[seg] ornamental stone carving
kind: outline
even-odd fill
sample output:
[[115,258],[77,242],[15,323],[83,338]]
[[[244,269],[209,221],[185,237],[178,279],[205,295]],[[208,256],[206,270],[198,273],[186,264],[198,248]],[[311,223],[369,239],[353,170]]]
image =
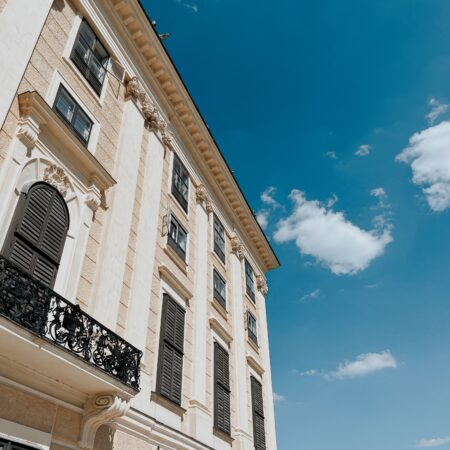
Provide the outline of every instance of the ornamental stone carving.
[[266,296],[268,292],[268,288],[267,283],[265,279],[262,275],[258,275],[256,278],[257,285],[257,289],[260,291],[263,296]]
[[99,427],[105,424],[110,423],[115,419],[123,416],[127,413],[130,406],[129,401],[114,394],[100,394],[96,396],[89,398],[85,405],[81,429],[80,439],[78,444],[81,449],[86,450],[92,450],[94,446],[95,436]]
[[30,118],[25,119],[20,119],[18,128],[17,135],[21,142],[26,146],[28,150],[32,150],[37,142],[40,131],[39,125]]
[[43,181],[44,181],[53,186],[64,196],[66,195],[70,187],[69,179],[66,174],[63,168],[57,166],[53,164],[46,167],[44,172]]
[[100,207],[102,198],[102,194],[98,188],[96,186],[92,185],[85,196],[85,202],[88,207],[95,213],[99,207]]
[[212,204],[209,197],[206,189],[204,185],[202,184],[197,187],[196,192],[196,199],[197,203],[201,204],[203,203],[205,207],[206,212],[209,214],[212,212],[213,208],[212,209]]
[[244,246],[236,235],[235,235],[231,237],[231,247],[232,253],[234,253],[241,261],[244,257],[245,253]]
[[137,77],[133,77],[128,83],[126,89],[126,95],[132,97],[140,103],[142,112],[147,128],[159,134],[159,136],[164,145],[170,149],[172,149],[172,135],[167,131],[168,125],[161,113],[150,98],[148,96],[142,86]]

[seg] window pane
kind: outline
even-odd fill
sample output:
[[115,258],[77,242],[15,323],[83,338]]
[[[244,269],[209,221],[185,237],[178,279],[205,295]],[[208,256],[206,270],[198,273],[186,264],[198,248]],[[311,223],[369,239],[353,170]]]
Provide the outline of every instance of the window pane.
[[69,122],[73,121],[72,120],[75,108],[75,103],[69,96],[64,89],[60,89],[55,104],[55,106],[59,113]]
[[173,219],[170,221],[169,228],[169,235],[176,243],[177,239],[177,235],[178,225]]
[[87,65],[89,57],[90,53],[90,50],[87,43],[82,39],[79,39],[76,44],[76,45],[75,49],[77,53],[83,60]]
[[90,27],[87,23],[87,22],[83,21],[80,27],[80,36],[91,49],[94,48],[96,37],[94,33]]
[[96,59],[94,55],[92,55],[92,56],[89,63],[89,68],[93,76],[101,83],[103,83],[106,72],[105,68],[102,65],[101,61],[97,59]]
[[186,250],[187,236],[185,232],[180,228],[179,227],[178,234],[178,244],[183,251],[185,252]]
[[92,127],[92,123],[90,119],[80,110],[78,110],[78,112],[75,117],[73,124],[73,125],[75,129],[83,139],[87,142],[89,138],[91,129]]

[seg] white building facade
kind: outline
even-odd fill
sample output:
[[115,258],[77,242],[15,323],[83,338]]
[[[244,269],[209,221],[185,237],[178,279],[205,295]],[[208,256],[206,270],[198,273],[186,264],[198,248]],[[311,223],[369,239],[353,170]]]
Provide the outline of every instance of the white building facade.
[[217,146],[143,8],[137,0],[0,0],[0,327],[0,449],[84,449],[107,450],[206,449],[277,450],[266,311],[266,273],[280,265]]

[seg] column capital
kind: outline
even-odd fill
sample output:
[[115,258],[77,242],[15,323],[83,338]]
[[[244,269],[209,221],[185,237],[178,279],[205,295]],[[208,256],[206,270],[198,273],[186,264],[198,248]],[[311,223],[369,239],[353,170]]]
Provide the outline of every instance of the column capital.
[[257,284],[257,288],[261,293],[264,296],[266,296],[268,292],[268,288],[266,280],[264,276],[262,275],[257,275],[256,280]]
[[244,258],[245,252],[244,247],[237,235],[235,233],[235,235],[231,237],[231,252],[237,256],[240,261]]

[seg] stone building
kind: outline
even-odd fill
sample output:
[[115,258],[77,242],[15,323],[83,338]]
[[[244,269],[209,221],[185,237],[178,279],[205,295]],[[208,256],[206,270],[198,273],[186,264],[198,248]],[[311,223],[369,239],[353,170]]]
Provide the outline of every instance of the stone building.
[[264,273],[280,265],[238,185],[143,8],[137,0],[0,0],[0,265],[0,449],[85,449],[108,450],[204,449],[277,450],[265,302],[267,289]]

